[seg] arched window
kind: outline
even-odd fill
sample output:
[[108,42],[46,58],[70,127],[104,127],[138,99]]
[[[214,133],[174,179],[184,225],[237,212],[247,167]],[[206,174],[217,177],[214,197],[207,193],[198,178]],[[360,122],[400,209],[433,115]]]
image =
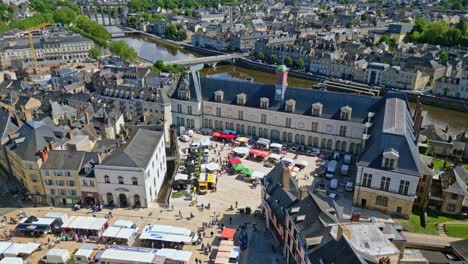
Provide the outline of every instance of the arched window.
[[319,147],[319,138],[318,137],[314,137],[313,142],[313,146],[315,147]]
[[301,135],[297,134],[295,136],[295,143],[298,144],[300,143],[300,136]]
[[341,146],[341,141],[339,140],[337,140],[335,144],[335,150],[338,151],[340,150]]
[[107,175],[104,176],[105,183],[110,183],[110,177]]
[[345,141],[344,140],[341,144],[341,151],[346,152],[347,150],[347,142]]
[[351,143],[349,148],[349,152],[355,154],[355,143]]
[[283,132],[282,137],[282,141],[286,142],[287,140],[287,132]]
[[109,192],[109,193],[106,194],[106,197],[108,205],[113,205],[113,194]]
[[308,146],[312,146],[313,144],[313,137],[312,136],[308,136],[307,146],[308,144]]
[[321,143],[321,148],[325,149],[327,147],[327,143],[325,138],[322,138]]
[[124,181],[122,176],[119,176],[118,179],[118,183],[120,184],[124,184]]
[[288,133],[288,142],[290,142],[291,144],[292,140],[292,133]]
[[305,145],[305,136],[303,135],[301,135],[301,144],[304,145]]
[[137,194],[135,194],[134,197],[134,206],[137,207],[141,207],[141,205],[140,196]]
[[133,185],[138,185],[138,179],[135,177],[133,177],[132,180]]
[[327,144],[327,149],[332,150],[333,144],[333,143],[332,139],[328,139]]

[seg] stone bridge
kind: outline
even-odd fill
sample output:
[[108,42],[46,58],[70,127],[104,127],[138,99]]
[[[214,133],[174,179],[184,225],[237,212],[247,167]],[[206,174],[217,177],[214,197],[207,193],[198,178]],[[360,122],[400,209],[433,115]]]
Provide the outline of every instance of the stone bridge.
[[79,7],[81,11],[81,15],[87,16],[91,19],[93,19],[98,22],[99,19],[101,19],[103,25],[120,25],[125,19],[128,13],[127,0],[117,0],[105,1],[99,0],[95,1],[85,0],[80,0],[76,2]]
[[211,67],[215,67],[218,63],[226,61],[231,61],[229,62],[234,63],[236,59],[245,57],[249,54],[224,54],[226,55],[211,56],[203,57],[199,57],[188,59],[169,61],[165,62],[165,65],[174,65],[174,64],[186,66],[191,66],[199,64],[203,64],[208,65]]

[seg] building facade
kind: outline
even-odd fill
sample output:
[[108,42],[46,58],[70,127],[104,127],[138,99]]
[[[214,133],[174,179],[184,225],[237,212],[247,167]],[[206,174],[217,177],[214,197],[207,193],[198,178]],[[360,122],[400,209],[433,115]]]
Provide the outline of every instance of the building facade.
[[112,152],[101,164],[96,166],[94,171],[99,195],[102,203],[110,206],[127,207],[141,207],[146,208],[154,205],[165,177],[167,168],[164,136],[162,132],[143,129],[139,129],[129,143],[121,146]]
[[433,91],[435,95],[447,97],[451,97],[457,99],[468,99],[468,77],[444,77],[440,79],[435,82],[434,90]]

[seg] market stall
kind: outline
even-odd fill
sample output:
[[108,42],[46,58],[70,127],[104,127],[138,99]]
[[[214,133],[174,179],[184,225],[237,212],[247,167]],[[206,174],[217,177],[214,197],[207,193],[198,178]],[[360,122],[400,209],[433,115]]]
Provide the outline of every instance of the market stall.
[[113,225],[106,229],[102,236],[103,241],[110,244],[114,243],[122,245],[128,245],[128,246],[132,245],[137,235],[139,229],[137,225],[130,221],[117,220]]
[[272,153],[273,152],[277,154],[280,154],[282,151],[283,145],[278,143],[273,143],[270,145],[270,149]]
[[219,132],[214,132],[212,135],[212,137],[216,138],[220,140],[226,140],[230,141],[235,139],[236,137],[235,135],[231,134],[227,134]]
[[300,160],[296,162],[296,166],[301,167],[299,168],[303,169],[308,166],[308,162],[304,160]]
[[245,166],[244,165],[239,163],[240,164],[236,164],[231,167],[237,172],[239,172],[243,170],[244,168],[245,170]]
[[108,219],[103,218],[80,216],[71,216],[61,227],[63,233],[73,236],[72,239],[80,241],[86,240],[87,238],[96,241],[102,236],[103,232],[107,229],[108,225]]
[[263,160],[269,156],[269,152],[267,151],[262,150],[258,149],[254,149],[249,152],[251,158],[259,160]]
[[249,149],[245,147],[237,147],[233,149],[234,154],[240,157],[244,157],[245,156],[249,153]]
[[284,157],[281,159],[284,164],[288,166],[292,164],[293,164],[293,159]]
[[277,163],[281,160],[282,156],[278,154],[274,153],[270,153],[268,157],[268,159],[270,162]]
[[245,137],[240,137],[236,138],[235,142],[241,146],[246,146],[250,140],[249,138]]
[[225,240],[230,240],[232,241],[235,235],[236,231],[236,229],[230,228],[224,228],[220,235],[221,238]]
[[23,235],[27,235],[34,236],[39,234],[42,235],[60,230],[60,226],[63,224],[62,219],[58,218],[38,218],[34,216],[31,216],[27,218],[23,218],[17,226],[16,225],[15,231],[22,233]]
[[218,170],[219,170],[220,167],[218,163],[213,162],[206,165],[206,170],[210,172],[214,172]]
[[228,160],[231,165],[241,164],[241,160],[238,158],[229,158]]

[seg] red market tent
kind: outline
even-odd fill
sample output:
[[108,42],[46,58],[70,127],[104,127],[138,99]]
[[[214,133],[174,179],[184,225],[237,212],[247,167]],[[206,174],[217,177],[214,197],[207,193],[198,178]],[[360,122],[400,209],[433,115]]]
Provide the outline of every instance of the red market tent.
[[228,160],[231,165],[234,165],[242,163],[240,162],[242,161],[238,158],[229,158]]
[[233,239],[236,232],[236,229],[230,228],[224,228],[220,236],[222,239],[231,240]]
[[264,151],[257,149],[253,149],[255,150],[251,150],[250,153],[252,155],[260,157],[268,157],[269,153],[268,151]]
[[214,137],[221,138],[219,139],[224,139],[233,140],[236,136],[234,135],[217,132],[215,132],[211,135]]

